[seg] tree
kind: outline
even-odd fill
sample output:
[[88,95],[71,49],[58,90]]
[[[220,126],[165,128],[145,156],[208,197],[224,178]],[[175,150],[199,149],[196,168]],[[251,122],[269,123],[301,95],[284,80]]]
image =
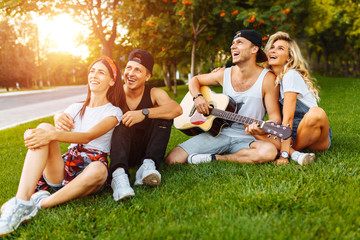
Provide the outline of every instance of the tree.
[[8,19],[4,18],[0,23],[0,85],[5,87],[8,91],[10,87],[15,87],[18,83],[20,87],[31,87],[35,66],[35,54],[33,46],[34,32],[33,33],[34,26],[28,23],[26,19],[15,19],[17,27],[15,27],[9,23]]
[[178,23],[183,30],[184,34],[190,35],[191,53],[191,76],[195,76],[196,56],[196,51],[199,46],[200,39],[204,34],[207,37],[216,37],[211,35],[212,31],[208,31],[212,26],[221,25],[221,20],[217,16],[223,12],[227,9],[231,9],[235,5],[235,1],[229,0],[225,1],[215,0],[217,1],[195,0],[179,1],[176,6],[176,10],[182,16],[178,19]]
[[[165,0],[161,1],[152,1],[138,0],[134,3],[125,1],[123,5],[117,10],[120,12],[127,8],[126,12],[121,12],[127,22],[125,26],[129,33],[122,39],[123,41],[122,47],[125,43],[130,45],[134,48],[140,48],[148,50],[155,57],[155,63],[161,67],[163,74],[165,84],[171,91],[171,79],[173,78],[175,86],[176,82],[175,77],[178,63],[185,53],[185,45],[189,39],[186,39],[180,29],[177,22],[178,17],[175,13],[175,9],[174,7],[177,1],[169,1]],[[176,97],[176,86],[174,89],[174,94]]]
[[[357,40],[360,35],[359,17],[360,11],[360,5],[355,1],[348,1],[343,0],[339,1],[329,0],[319,1],[309,0],[307,3],[307,9],[308,15],[306,19],[304,28],[309,50],[315,53],[315,66],[317,70],[321,70],[323,74],[336,74],[335,68],[349,76],[349,71],[352,61],[356,66],[356,61],[359,62],[359,45]],[[333,71],[330,71],[330,64],[332,64]],[[321,68],[320,64],[321,60],[324,64]],[[311,53],[309,57],[313,57]]]
[[79,58],[67,53],[48,53],[45,60],[43,65],[44,69],[42,70],[48,72],[47,77],[51,85],[62,85],[85,84],[87,83],[87,65],[81,62]]

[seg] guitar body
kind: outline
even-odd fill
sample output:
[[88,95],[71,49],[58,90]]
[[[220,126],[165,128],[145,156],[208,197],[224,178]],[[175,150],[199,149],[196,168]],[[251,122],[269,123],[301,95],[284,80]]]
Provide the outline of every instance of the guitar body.
[[[183,110],[183,114],[180,116],[174,119],[174,126],[178,129],[190,136],[197,135],[204,132],[208,132],[214,136],[218,135],[224,126],[228,125],[227,121],[221,118],[211,115],[205,116],[197,112],[195,108],[192,95],[188,92],[180,104]],[[237,110],[235,101],[227,96],[223,94],[219,94],[212,92],[210,88],[206,86],[201,86],[200,91],[203,96],[209,103],[212,107],[230,112],[234,112]]]
[[253,118],[244,116],[234,113],[237,109],[237,106],[234,100],[223,94],[219,94],[212,92],[207,86],[201,86],[200,91],[203,96],[209,103],[213,107],[209,109],[211,114],[207,116],[198,113],[195,108],[191,94],[188,92],[180,104],[183,110],[183,114],[180,116],[174,119],[174,126],[186,134],[191,136],[199,134],[203,132],[208,132],[214,136],[218,135],[223,127],[229,123],[225,120],[249,125],[255,123],[267,133],[269,137],[274,135],[283,139],[288,139],[291,135],[291,128],[269,121],[267,122]]

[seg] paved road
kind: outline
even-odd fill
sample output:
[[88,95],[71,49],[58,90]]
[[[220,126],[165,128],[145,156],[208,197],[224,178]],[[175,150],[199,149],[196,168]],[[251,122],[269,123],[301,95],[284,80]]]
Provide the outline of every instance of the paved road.
[[53,115],[55,113],[63,110],[72,103],[79,101],[85,100],[87,92],[87,85],[82,86],[74,86],[60,87],[49,90],[40,91],[18,92],[6,93],[0,94],[0,130],[4,129],[37,119]]

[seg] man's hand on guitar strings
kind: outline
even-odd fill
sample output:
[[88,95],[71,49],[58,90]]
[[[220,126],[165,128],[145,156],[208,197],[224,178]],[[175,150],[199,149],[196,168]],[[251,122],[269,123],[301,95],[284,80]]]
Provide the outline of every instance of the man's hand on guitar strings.
[[200,96],[201,97],[197,97],[194,101],[194,103],[195,107],[200,114],[209,115],[210,113],[209,109],[212,108],[208,102],[204,97]]

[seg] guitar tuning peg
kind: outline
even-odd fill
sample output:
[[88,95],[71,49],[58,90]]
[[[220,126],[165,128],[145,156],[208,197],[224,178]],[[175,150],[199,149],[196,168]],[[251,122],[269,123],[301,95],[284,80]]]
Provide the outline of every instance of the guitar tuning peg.
[[277,138],[277,136],[275,136],[274,139],[275,141]]
[[290,127],[290,124],[287,124],[287,127]]
[[271,138],[271,134],[270,134],[266,137]]
[[280,139],[281,144],[283,141],[283,139]]
[[278,121],[275,121],[276,124],[278,124]]

